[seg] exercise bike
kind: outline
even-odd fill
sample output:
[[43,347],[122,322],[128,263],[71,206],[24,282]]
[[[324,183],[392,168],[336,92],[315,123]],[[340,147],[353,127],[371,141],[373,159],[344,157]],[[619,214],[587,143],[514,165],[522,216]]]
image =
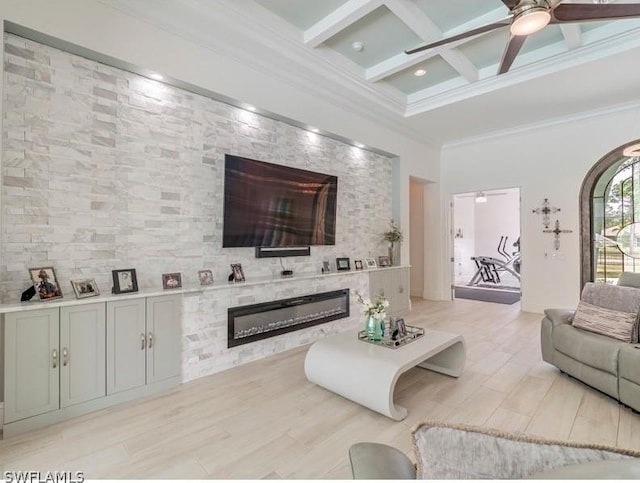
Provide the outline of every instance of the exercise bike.
[[469,286],[476,285],[481,282],[488,283],[497,284],[501,283],[500,274],[507,272],[511,274],[520,280],[520,271],[521,267],[520,252],[520,237],[512,245],[516,250],[509,254],[506,249],[508,236],[501,236],[498,246],[497,251],[504,259],[500,259],[487,256],[470,257],[476,264],[477,270],[471,280],[467,285]]

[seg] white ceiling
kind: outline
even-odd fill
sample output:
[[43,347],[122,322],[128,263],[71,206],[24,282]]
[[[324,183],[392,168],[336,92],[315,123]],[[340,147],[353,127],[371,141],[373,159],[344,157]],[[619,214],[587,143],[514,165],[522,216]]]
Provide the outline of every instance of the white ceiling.
[[[450,144],[547,122],[574,117],[640,102],[640,19],[558,25],[551,25],[529,37],[509,72],[500,76],[496,74],[509,34],[508,27],[409,56],[403,51],[504,18],[510,12],[501,0],[100,0],[105,3],[167,28],[178,34],[215,46],[206,20],[225,14],[244,19],[243,31],[261,45],[254,50],[257,58],[268,48],[297,65],[290,75],[300,75],[308,82],[315,77],[320,85],[331,77],[341,76],[352,85],[344,97],[358,98],[393,117],[414,136],[438,145]],[[361,41],[365,48],[358,53],[351,45]],[[595,0],[565,0],[561,3],[589,3]],[[301,72],[314,62],[314,74]],[[428,73],[421,77],[413,75],[419,67]],[[640,0],[617,0],[617,3],[640,3]],[[264,31],[272,37],[266,41]]]

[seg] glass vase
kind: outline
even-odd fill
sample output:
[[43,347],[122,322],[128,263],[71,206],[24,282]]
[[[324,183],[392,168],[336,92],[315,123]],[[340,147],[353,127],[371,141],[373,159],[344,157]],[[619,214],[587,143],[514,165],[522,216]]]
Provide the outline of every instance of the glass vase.
[[376,316],[368,315],[365,320],[365,331],[367,338],[371,341],[381,341],[384,335],[384,317],[381,318]]

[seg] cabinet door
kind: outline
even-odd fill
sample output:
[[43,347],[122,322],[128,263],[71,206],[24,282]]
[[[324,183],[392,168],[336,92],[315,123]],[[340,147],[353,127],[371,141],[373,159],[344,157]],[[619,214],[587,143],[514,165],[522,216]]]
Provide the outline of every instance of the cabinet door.
[[146,338],[145,315],[145,298],[108,302],[107,307],[107,394],[112,394],[144,385],[146,380],[145,371]]
[[55,308],[5,314],[5,362],[4,366],[5,376],[4,399],[5,423],[14,421],[59,409],[59,367],[60,362],[59,345],[59,310]]
[[401,316],[406,315],[409,311],[410,306],[409,289],[409,270],[404,268],[393,270],[391,291],[393,292],[393,311],[395,316]]
[[389,287],[387,280],[387,271],[373,271],[369,273],[369,295],[372,300],[376,297],[382,292],[384,293],[385,297],[389,297],[388,291]]
[[182,351],[181,336],[181,311],[182,297],[178,295],[165,296],[147,298],[147,384],[176,376],[181,375],[181,355]]
[[105,396],[106,392],[106,310],[105,303],[93,304],[60,308],[60,352],[61,356],[60,387],[60,405],[63,407]]

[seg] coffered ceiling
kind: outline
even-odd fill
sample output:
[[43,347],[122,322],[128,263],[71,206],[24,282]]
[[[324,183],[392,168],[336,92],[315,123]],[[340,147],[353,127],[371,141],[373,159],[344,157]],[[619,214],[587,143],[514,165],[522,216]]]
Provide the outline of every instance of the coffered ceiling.
[[[252,52],[259,58],[267,48],[277,53],[299,68],[291,68],[290,76],[300,75],[308,82],[321,84],[331,77],[341,77],[352,86],[344,94],[352,100],[360,96],[377,108],[403,118],[406,126],[435,144],[441,145],[551,119],[568,117],[640,100],[640,19],[631,19],[550,25],[528,37],[508,73],[496,75],[509,37],[508,26],[411,55],[403,51],[506,18],[510,11],[501,0],[154,0],[100,0],[106,4],[134,13],[201,42],[212,41],[206,23],[222,15],[245,19],[244,31],[262,45],[241,54],[248,58]],[[640,0],[565,0],[560,3],[640,3]],[[491,119],[478,123],[479,114],[490,115]],[[314,72],[303,74],[312,63]],[[423,76],[416,76],[418,70],[426,71]]]

